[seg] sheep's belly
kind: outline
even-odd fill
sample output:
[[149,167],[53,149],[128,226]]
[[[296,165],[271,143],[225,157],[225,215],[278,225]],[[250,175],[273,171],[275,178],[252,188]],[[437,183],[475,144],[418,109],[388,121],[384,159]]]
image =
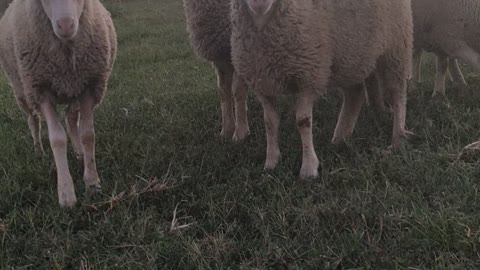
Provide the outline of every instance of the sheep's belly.
[[65,104],[74,102],[83,92],[87,91],[88,87],[88,80],[80,78],[65,77],[61,78],[52,78],[51,82],[47,84],[51,86],[46,89],[56,101],[57,103],[61,104]]

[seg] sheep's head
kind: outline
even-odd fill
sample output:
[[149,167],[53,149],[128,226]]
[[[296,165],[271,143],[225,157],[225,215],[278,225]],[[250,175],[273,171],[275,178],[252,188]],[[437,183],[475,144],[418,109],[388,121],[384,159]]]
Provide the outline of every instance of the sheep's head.
[[72,39],[76,36],[78,29],[79,25],[79,21],[84,8],[84,0],[41,0],[43,8],[45,12],[50,20],[52,24],[53,29],[57,37],[63,40],[68,40]]

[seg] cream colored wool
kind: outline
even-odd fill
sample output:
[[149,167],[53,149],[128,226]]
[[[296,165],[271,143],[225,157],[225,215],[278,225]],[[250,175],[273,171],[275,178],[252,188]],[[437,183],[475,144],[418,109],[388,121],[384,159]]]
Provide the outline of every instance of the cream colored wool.
[[84,181],[88,187],[100,188],[100,184],[95,161],[95,135],[93,127],[93,111],[95,106],[100,103],[105,94],[109,77],[115,60],[117,44],[115,30],[109,13],[98,0],[85,0],[76,36],[70,40],[61,40],[55,33],[51,22],[44,9],[40,0],[15,0],[9,7],[0,21],[0,62],[13,88],[18,105],[26,112],[36,151],[40,155],[44,154],[41,138],[41,118],[45,119],[48,126],[50,143],[54,155],[57,172],[59,201],[61,206],[70,207],[77,203],[72,180],[67,163],[66,148],[67,138],[56,111],[56,104],[67,104],[66,125],[75,151],[79,158],[84,159]]
[[406,100],[406,84],[411,71],[412,41],[413,31],[410,0],[252,0],[232,0],[232,58],[235,69],[246,82],[249,89],[253,89],[263,106],[267,141],[267,154],[265,169],[274,169],[280,160],[280,152],[278,140],[279,116],[275,109],[275,98],[289,90],[296,94],[296,116],[297,126],[302,140],[303,158],[300,178],[318,177],[319,162],[314,149],[312,130],[313,121],[312,116],[313,104],[317,97],[325,93],[329,86],[337,86],[343,89],[344,101],[333,139],[333,143],[339,143],[351,137],[361,108],[364,101],[363,85],[365,80],[372,80],[376,75],[391,95],[394,118],[392,146],[398,149],[407,135],[405,128]]
[[231,34],[230,11],[230,0],[184,0],[184,6],[187,23],[187,30],[189,34],[192,45],[197,55],[211,62],[217,71],[218,83],[218,89],[221,100],[222,120],[222,127],[221,136],[225,139],[233,139],[233,141],[238,141],[242,140],[250,134],[247,115],[247,90],[243,81],[239,78],[235,72],[231,62],[231,53],[230,38]]

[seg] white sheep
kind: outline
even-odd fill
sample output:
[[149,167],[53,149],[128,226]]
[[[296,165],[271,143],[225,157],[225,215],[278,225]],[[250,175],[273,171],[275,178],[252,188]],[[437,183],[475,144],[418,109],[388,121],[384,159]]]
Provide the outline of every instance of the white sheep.
[[[446,75],[448,74],[451,80],[464,88],[467,85],[458,63],[457,59],[453,58],[446,57],[445,55],[435,55],[436,64],[435,81],[433,96],[435,96],[439,93],[444,96],[445,92],[445,85]],[[413,61],[412,78],[414,82],[422,82],[421,69],[423,53],[423,49],[419,48],[414,48],[413,57]]]
[[66,115],[66,125],[76,154],[84,159],[84,181],[87,187],[95,189],[100,188],[100,181],[97,171],[95,157],[95,138],[93,114],[96,105],[100,103],[105,93],[108,81],[116,55],[116,34],[110,15],[99,0],[64,0],[60,1],[50,0],[16,0],[9,7],[0,21],[0,62],[13,87],[17,103],[26,112],[36,151],[40,155],[44,154],[41,139],[41,118],[45,119],[47,124],[50,144],[53,152],[57,173],[59,203],[63,207],[73,207],[77,201],[67,159],[67,137],[56,109],[56,104],[67,104]]
[[439,94],[445,96],[445,80],[448,68],[454,81],[464,86],[466,83],[458,66],[457,59],[461,60],[475,68],[476,70],[480,70],[480,2],[475,0],[412,0],[412,7],[414,27],[414,71],[413,76],[415,80],[419,81],[421,56],[422,50],[433,52],[437,57],[437,62],[434,95]]
[[275,109],[276,97],[284,92],[288,88],[296,94],[296,122],[302,141],[303,159],[300,174],[301,178],[317,177],[319,162],[313,144],[312,123],[312,108],[317,97],[325,93],[328,86],[340,86],[343,90],[344,100],[332,142],[338,144],[351,137],[365,98],[363,88],[364,82],[378,77],[386,90],[390,93],[394,115],[392,143],[393,148],[399,148],[407,135],[405,128],[406,108],[406,89],[411,70],[413,29],[410,0],[326,0],[322,1],[308,0],[232,0],[232,58],[235,69],[246,81],[248,87],[254,90],[263,107],[267,141],[265,169],[274,169],[281,157],[278,140],[279,116]]
[[[237,75],[231,62],[231,53],[230,38],[231,34],[230,11],[230,0],[184,0],[184,6],[187,23],[187,28],[193,48],[198,55],[211,62],[217,71],[218,84],[218,88],[221,100],[222,120],[222,127],[221,136],[226,139],[233,139],[233,141],[238,141],[242,140],[250,134],[247,113],[247,89],[244,82]],[[233,110],[235,107],[235,114]]]

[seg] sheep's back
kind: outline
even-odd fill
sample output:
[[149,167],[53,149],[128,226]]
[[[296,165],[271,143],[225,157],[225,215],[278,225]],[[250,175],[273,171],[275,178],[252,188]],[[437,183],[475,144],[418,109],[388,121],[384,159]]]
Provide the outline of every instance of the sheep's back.
[[465,42],[470,46],[480,52],[480,2],[475,0],[412,0],[412,8],[414,24],[414,41],[415,47],[420,48],[437,53],[444,53],[445,46],[452,47],[456,47],[455,43]]
[[332,65],[332,80],[339,85],[347,86],[361,82],[370,75],[376,66],[378,59],[384,55],[394,51],[404,50],[404,59],[398,59],[398,61],[405,61],[409,58],[408,53],[413,44],[411,11],[410,0],[337,0],[331,2],[333,9],[331,39],[334,44],[334,59]]

